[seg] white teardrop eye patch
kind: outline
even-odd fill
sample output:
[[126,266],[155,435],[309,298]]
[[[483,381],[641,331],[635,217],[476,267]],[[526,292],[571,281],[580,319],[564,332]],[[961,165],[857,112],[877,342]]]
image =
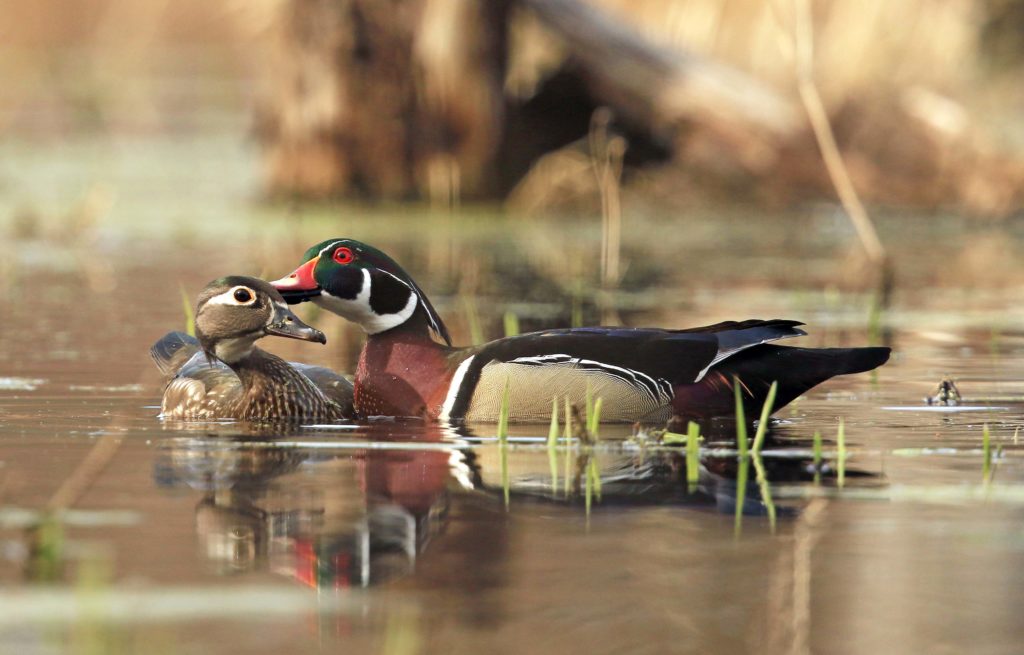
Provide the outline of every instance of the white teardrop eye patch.
[[256,292],[252,289],[248,287],[240,285],[209,299],[206,304],[213,304],[237,306],[249,306],[256,302]]

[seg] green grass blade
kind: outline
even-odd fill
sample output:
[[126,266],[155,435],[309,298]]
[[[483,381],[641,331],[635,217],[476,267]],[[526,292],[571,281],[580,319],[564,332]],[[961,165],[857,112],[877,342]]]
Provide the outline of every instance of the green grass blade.
[[763,502],[766,508],[769,521],[770,530],[774,534],[776,527],[776,508],[772,497],[763,462],[759,452],[754,451],[751,455],[752,462],[755,468],[756,478]]
[[558,476],[557,441],[559,432],[558,415],[558,407],[557,396],[553,396],[552,401],[552,412],[551,419],[547,441],[547,448],[551,478],[551,489],[553,495],[557,494],[558,484]]
[[734,538],[740,538],[742,531],[742,526],[743,510],[749,473],[749,463],[750,459],[748,455],[744,454],[739,459],[736,482],[736,488],[734,526]]
[[506,311],[503,318],[505,337],[519,336],[520,332],[520,328],[518,315],[511,311]]
[[591,512],[592,500],[593,493],[592,480],[593,479],[590,473],[590,466],[588,461],[586,470],[584,472],[585,513],[588,520]]
[[[591,446],[596,445],[599,439],[599,431],[600,419],[603,403],[603,399],[599,396],[594,402],[593,412],[591,416],[589,432],[591,439]],[[591,452],[588,468],[588,474],[591,478],[591,482],[594,494],[598,501],[601,499],[602,491],[599,468],[596,459],[596,455]]]
[[741,459],[747,455],[748,443],[747,427],[745,420],[745,412],[742,397],[741,386],[738,377],[733,376],[733,385],[736,409],[736,420],[737,446]]
[[686,444],[686,471],[688,487],[691,492],[694,491],[699,480],[699,456],[700,426],[691,420],[688,424],[688,428]]
[[510,410],[510,381],[507,377],[506,380],[499,413],[498,435],[500,454],[501,477],[504,494],[504,498],[506,509],[510,506],[510,480],[508,460],[508,429]]
[[64,527],[59,517],[52,513],[48,512],[41,517],[40,521],[27,530],[30,546],[25,571],[28,579],[32,582],[54,583],[60,580],[64,572],[65,552],[66,541]]
[[777,392],[778,384],[776,380],[770,387],[765,401],[763,405],[759,421],[752,448],[753,453],[759,454],[764,441],[770,416],[772,412],[775,399]]
[[847,456],[845,438],[845,426],[843,418],[840,416],[837,435],[837,447],[838,451],[837,458],[837,484],[841,489],[845,484],[845,465]]
[[674,445],[686,445],[687,441],[687,436],[683,434],[667,431],[662,433],[660,443],[665,446]]
[[567,499],[571,490],[571,452],[572,428],[572,407],[568,396],[564,398],[565,416],[565,425],[564,440],[565,444],[564,475],[564,492]]
[[738,376],[733,376],[733,383],[736,417],[737,446],[739,451],[736,483],[734,529],[734,537],[738,539],[742,532],[743,507],[745,502],[746,489],[749,473],[748,438],[744,407],[742,397],[742,390]]
[[183,285],[180,285],[180,290],[182,301],[183,312],[185,317],[185,331],[190,336],[195,337],[195,319],[191,303],[188,295]]
[[596,442],[599,437],[599,428],[603,402],[603,398],[599,397],[595,401],[589,422],[588,429],[593,441]]
[[594,402],[591,384],[588,380],[586,389],[585,400],[585,426],[586,430],[591,431],[592,423],[594,408]]

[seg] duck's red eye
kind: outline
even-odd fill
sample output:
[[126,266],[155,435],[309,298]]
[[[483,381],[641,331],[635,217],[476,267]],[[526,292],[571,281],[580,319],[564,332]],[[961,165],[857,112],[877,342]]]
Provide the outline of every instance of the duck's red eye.
[[334,252],[332,257],[335,262],[343,265],[351,263],[353,261],[354,257],[352,250],[347,247],[339,247]]

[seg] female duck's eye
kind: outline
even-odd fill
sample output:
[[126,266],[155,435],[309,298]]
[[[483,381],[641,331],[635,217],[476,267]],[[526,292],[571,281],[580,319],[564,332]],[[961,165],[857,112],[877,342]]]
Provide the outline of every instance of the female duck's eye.
[[239,288],[234,291],[233,297],[236,301],[240,303],[246,303],[250,302],[253,298],[252,292],[248,289],[244,288]]
[[345,265],[350,263],[353,261],[354,257],[352,250],[346,247],[338,247],[333,254],[333,260],[339,264]]

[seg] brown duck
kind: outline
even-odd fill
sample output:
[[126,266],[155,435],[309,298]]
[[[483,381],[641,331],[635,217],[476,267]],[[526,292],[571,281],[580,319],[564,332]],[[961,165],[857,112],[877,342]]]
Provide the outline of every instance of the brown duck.
[[190,420],[233,419],[258,420],[299,419],[335,420],[352,417],[352,385],[343,377],[324,368],[288,362],[255,346],[255,341],[269,335],[326,343],[324,334],[303,323],[288,308],[280,294],[268,283],[251,277],[231,276],[212,281],[200,294],[196,310],[196,339],[178,331],[167,334],[151,348],[151,356],[168,380],[163,395],[161,418]]

